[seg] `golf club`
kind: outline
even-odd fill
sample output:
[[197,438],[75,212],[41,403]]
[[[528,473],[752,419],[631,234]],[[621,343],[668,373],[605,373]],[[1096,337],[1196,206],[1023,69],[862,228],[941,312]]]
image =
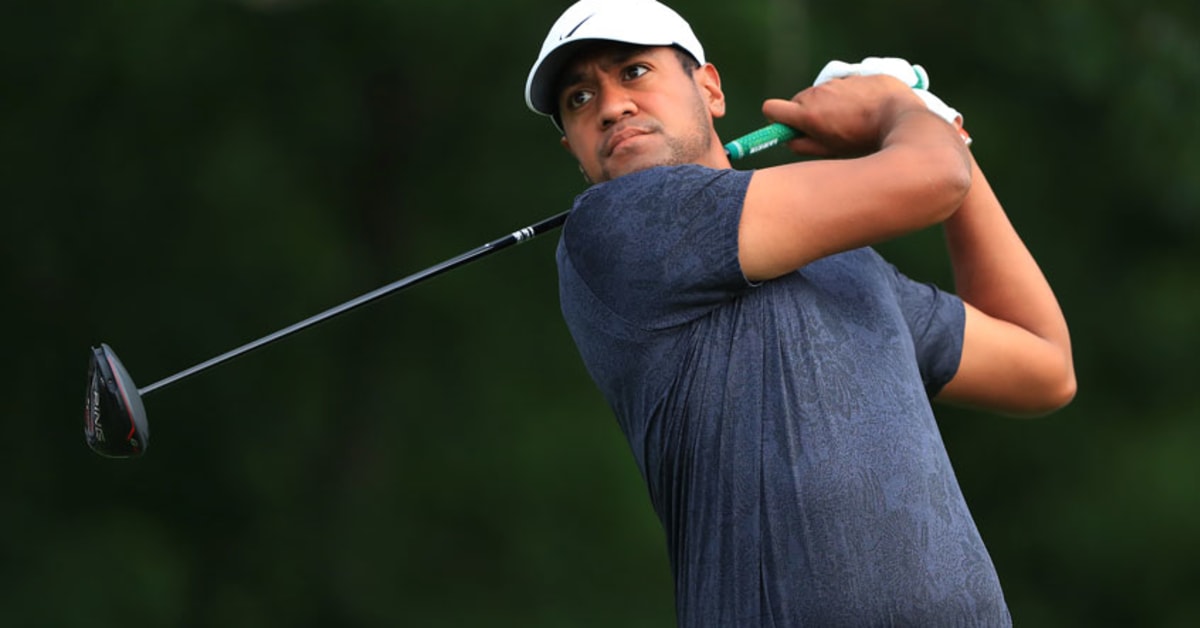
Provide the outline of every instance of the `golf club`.
[[[99,455],[114,458],[128,458],[143,455],[148,445],[149,435],[148,423],[141,396],[174,383],[337,316],[343,314],[435,276],[560,227],[567,221],[569,210],[543,220],[360,296],[139,389],[111,347],[104,343],[92,348],[84,413],[84,435],[88,446]],[[795,131],[783,125],[773,124],[726,144],[725,148],[731,159],[740,159],[795,137]]]

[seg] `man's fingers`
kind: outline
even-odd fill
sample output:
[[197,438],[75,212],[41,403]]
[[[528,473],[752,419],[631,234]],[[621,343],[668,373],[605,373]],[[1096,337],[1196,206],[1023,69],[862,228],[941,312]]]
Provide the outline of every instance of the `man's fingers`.
[[789,141],[786,145],[793,153],[804,156],[821,157],[835,156],[835,152],[814,138],[803,136]]
[[797,130],[802,135],[807,134],[808,122],[804,106],[795,101],[779,99],[769,99],[764,102],[762,109],[764,117],[771,122],[780,123]]
[[763,109],[764,118],[772,122],[779,122],[795,129],[800,133],[797,137],[787,142],[786,145],[794,154],[819,157],[835,155],[833,151],[820,140],[805,133],[803,107],[796,102],[780,99],[771,99],[764,102]]
[[818,140],[805,134],[804,125],[803,107],[796,102],[782,99],[770,99],[764,102],[762,110],[765,118],[770,121],[784,124],[799,131],[800,135],[786,144],[794,153],[802,155],[821,156],[829,156],[832,152]]
[[794,119],[798,113],[799,107],[796,102],[780,99],[769,99],[764,102],[762,109],[763,115],[769,120],[773,122],[779,122],[789,126],[793,126],[788,122],[794,122]]

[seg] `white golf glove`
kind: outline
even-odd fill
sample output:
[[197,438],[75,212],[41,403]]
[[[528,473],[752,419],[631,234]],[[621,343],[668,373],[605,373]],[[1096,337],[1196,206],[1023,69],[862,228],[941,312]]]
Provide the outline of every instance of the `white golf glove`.
[[819,85],[832,79],[858,75],[864,76],[873,75],[889,75],[896,78],[913,89],[927,89],[929,82],[928,75],[922,66],[913,64],[901,58],[889,58],[870,57],[863,59],[861,63],[851,64],[836,60],[828,62],[812,85]]
[[923,67],[899,58],[868,57],[855,65],[835,60],[826,64],[812,85],[816,86],[833,79],[851,76],[889,75],[896,78],[913,89],[915,94],[923,100],[929,109],[955,127],[968,146],[972,140],[963,126],[963,116],[958,112],[928,90],[929,78]]

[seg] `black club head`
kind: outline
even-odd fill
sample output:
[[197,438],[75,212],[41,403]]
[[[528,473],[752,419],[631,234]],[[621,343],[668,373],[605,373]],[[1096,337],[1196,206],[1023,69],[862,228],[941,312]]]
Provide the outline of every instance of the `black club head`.
[[137,457],[144,453],[148,445],[149,433],[147,419],[139,392],[132,379],[110,347],[104,343],[92,349],[84,416],[84,431],[86,442],[91,449],[102,456],[117,458]]

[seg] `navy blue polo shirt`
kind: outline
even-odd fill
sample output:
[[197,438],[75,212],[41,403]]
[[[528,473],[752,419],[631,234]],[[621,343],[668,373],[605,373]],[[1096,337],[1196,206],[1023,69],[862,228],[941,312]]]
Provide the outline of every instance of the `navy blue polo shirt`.
[[611,406],[631,448],[665,532],[675,584],[677,619],[681,626],[1011,625],[995,569],[969,512],[941,438],[929,400],[957,372],[965,313],[958,297],[905,277],[869,248],[823,258],[785,276],[755,285],[746,280],[739,266],[737,229],[751,172],[680,166],[649,169],[591,187],[577,198],[557,250],[562,312],[588,371]]

